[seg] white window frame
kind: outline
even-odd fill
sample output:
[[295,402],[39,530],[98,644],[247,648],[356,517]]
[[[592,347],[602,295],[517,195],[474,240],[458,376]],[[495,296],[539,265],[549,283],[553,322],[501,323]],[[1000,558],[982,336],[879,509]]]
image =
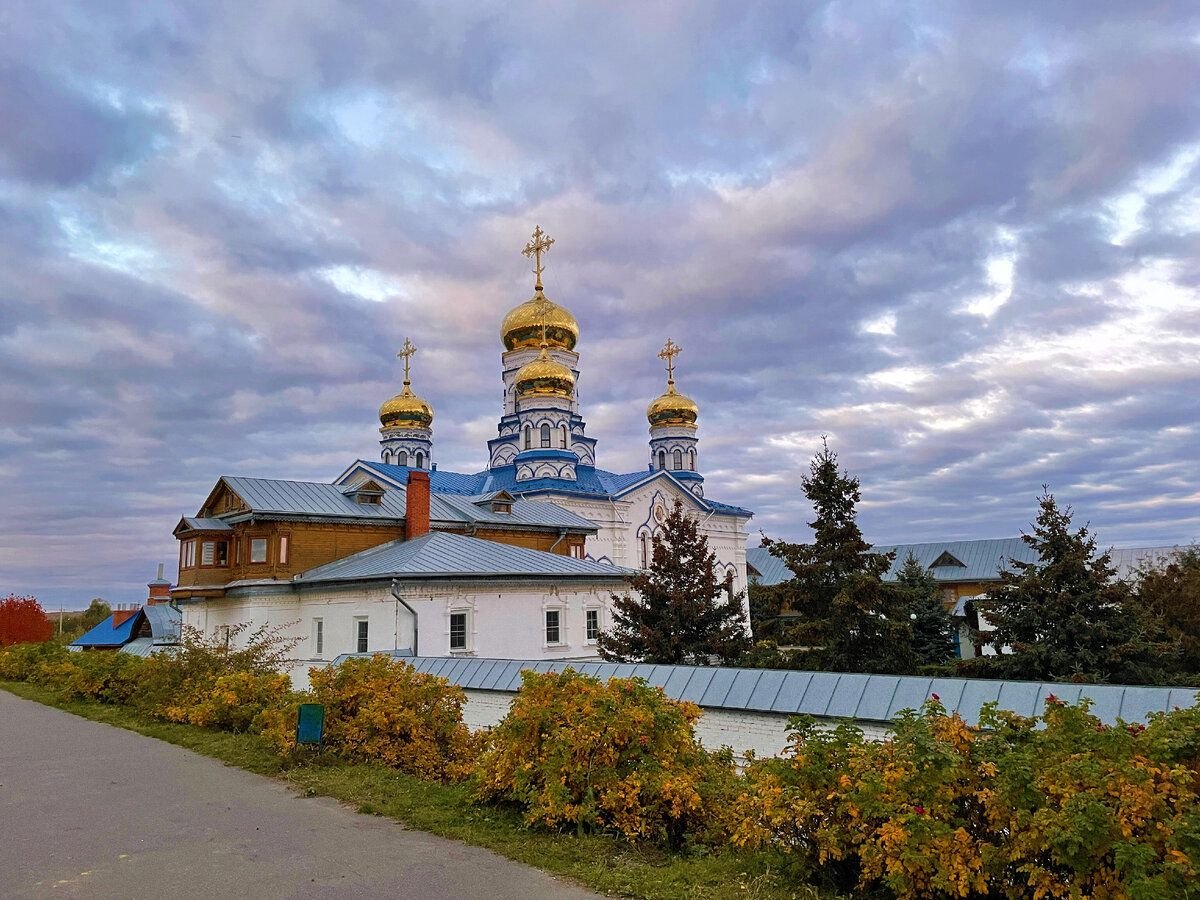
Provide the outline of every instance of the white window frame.
[[[353,637],[355,653],[365,653],[370,652],[370,636],[369,617],[365,616],[356,616],[353,620]],[[362,638],[362,626],[366,626],[365,642],[367,646],[363,649],[359,649],[360,641]]]
[[[248,560],[250,564],[257,565],[267,564],[269,560],[269,538],[265,537],[253,537],[249,539]],[[262,559],[255,559],[255,544],[260,542],[262,545]]]
[[[599,606],[587,606],[584,612],[584,643],[591,646],[596,644],[599,633],[603,631],[604,626],[603,607]],[[596,621],[596,636],[590,636],[588,633],[588,619],[594,614]]]
[[286,565],[288,561],[289,549],[289,535],[280,535],[279,542],[279,563],[282,565]]
[[[563,614],[565,610],[560,606],[548,606],[543,609],[542,632],[544,647],[559,647],[568,645],[564,638],[565,618]],[[554,626],[558,639],[551,641],[550,636],[551,627],[549,617],[552,613],[557,617]]]
[[[455,607],[448,610],[447,615],[447,646],[450,653],[455,654],[469,653],[473,651],[474,644],[473,637],[473,610],[469,607]],[[464,619],[464,633],[463,637],[464,643],[462,647],[453,647],[452,642],[452,628],[453,618],[457,615],[462,615]]]
[[323,658],[324,652],[324,620],[320,617],[315,617],[312,619],[313,631],[313,636],[314,658]]

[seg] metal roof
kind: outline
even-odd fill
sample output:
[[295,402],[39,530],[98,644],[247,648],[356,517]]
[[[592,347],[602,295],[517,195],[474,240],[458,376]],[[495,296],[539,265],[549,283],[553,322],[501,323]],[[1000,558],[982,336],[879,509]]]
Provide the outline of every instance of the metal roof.
[[[221,479],[244,501],[251,512],[261,515],[292,515],[389,520],[404,520],[406,513],[406,486],[390,484],[378,503],[360,503],[346,495],[344,485],[229,476]],[[457,524],[488,524],[562,528],[593,533],[599,529],[592,521],[547,501],[516,500],[509,513],[497,513],[484,506],[476,505],[477,497],[442,493],[435,489],[430,496],[430,517],[433,522]]]
[[[577,479],[541,478],[517,482],[515,465],[495,467],[472,475],[438,470],[429,470],[431,486],[435,492],[477,496],[499,490],[506,490],[514,495],[550,493],[615,498],[641,482],[657,477],[672,477],[671,471],[647,469],[621,474],[581,464],[575,467]],[[357,466],[363,466],[392,483],[405,484],[410,467],[358,459],[338,480],[345,477]],[[696,496],[685,486],[681,486],[700,508],[724,515],[751,516],[752,512],[743,508]]]
[[[918,543],[895,545],[879,545],[872,548],[872,552],[883,553],[895,551],[896,555],[891,567],[884,576],[884,580],[895,580],[910,552],[937,581],[942,583],[987,581],[997,581],[1002,567],[1010,571],[1015,570],[1008,560],[1013,559],[1028,563],[1037,563],[1040,557],[1020,537],[997,539]],[[1117,578],[1128,578],[1142,565],[1170,557],[1189,548],[1175,546],[1120,549],[1109,550]],[[792,574],[782,562],[761,547],[747,550],[747,561],[761,573],[759,584],[772,585],[791,579]],[[964,564],[934,566],[945,554]]]
[[305,572],[295,580],[300,583],[391,578],[450,578],[507,576],[589,578],[608,581],[621,580],[634,573],[630,570],[611,565],[444,532],[432,532],[414,540],[390,542]]
[[129,642],[136,633],[137,627],[143,617],[144,610],[139,610],[127,618],[119,626],[113,627],[113,616],[111,615],[84,634],[72,642],[72,646],[85,647],[118,647]]
[[150,624],[153,643],[157,645],[179,644],[181,637],[182,613],[179,609],[164,603],[155,603],[144,606],[142,610]]
[[1000,708],[1026,716],[1041,715],[1048,695],[1073,704],[1083,696],[1093,699],[1092,713],[1106,723],[1145,721],[1149,713],[1196,706],[1198,688],[1184,688],[1070,684],[711,667],[569,661],[533,661],[445,657],[417,657],[410,661],[419,671],[440,676],[463,688],[515,692],[520,686],[521,671],[560,672],[569,668],[603,680],[615,677],[640,677],[674,699],[688,700],[706,708],[786,714],[889,723],[903,710],[916,708],[936,693],[949,712],[957,712],[970,724],[977,724],[982,705],[995,700]]
[[758,575],[751,574],[751,579],[765,586],[773,585],[792,579],[792,573],[783,561],[773,555],[764,547],[755,547],[746,550],[747,564],[757,571]]
[[140,637],[133,640],[121,647],[118,652],[126,653],[143,658],[147,658],[155,653],[163,653],[174,654],[179,651],[179,644],[156,644],[152,638]]
[[186,526],[189,530],[206,531],[224,531],[231,530],[231,526],[221,519],[209,517],[182,517],[180,524]]

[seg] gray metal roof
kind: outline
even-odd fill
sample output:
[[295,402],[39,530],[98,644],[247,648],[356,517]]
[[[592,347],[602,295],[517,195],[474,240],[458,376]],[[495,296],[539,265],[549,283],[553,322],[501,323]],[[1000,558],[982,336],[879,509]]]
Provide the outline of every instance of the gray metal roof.
[[231,527],[224,521],[218,518],[204,517],[182,517],[181,524],[192,530],[205,531],[222,531],[231,530]]
[[308,571],[295,580],[300,583],[394,578],[449,578],[514,576],[572,578],[588,578],[610,581],[622,580],[633,572],[616,566],[444,532],[432,532],[415,540],[390,542]]
[[[261,515],[292,515],[391,520],[403,520],[406,514],[406,488],[391,486],[386,489],[379,503],[360,503],[345,494],[346,487],[332,484],[226,476],[222,480],[243,500],[252,512]],[[432,522],[456,524],[550,527],[595,533],[598,529],[590,520],[550,502],[525,500],[513,502],[511,513],[495,513],[485,506],[476,505],[477,498],[433,492],[430,499],[430,517]]]
[[153,643],[159,645],[179,644],[181,635],[182,614],[180,610],[164,603],[146,604],[142,609],[150,625]]
[[749,548],[746,553],[747,564],[757,571],[758,575],[751,575],[752,579],[765,586],[773,585],[791,579],[792,574],[783,561],[773,555],[764,547]]
[[176,644],[163,645],[155,643],[152,638],[141,637],[137,638],[121,647],[118,652],[126,653],[143,658],[147,658],[153,654],[161,652],[171,654],[177,653],[180,647]]
[[949,712],[957,712],[970,724],[977,724],[982,705],[995,700],[1001,709],[1027,716],[1040,715],[1050,694],[1071,704],[1086,696],[1093,700],[1092,712],[1106,723],[1145,721],[1149,713],[1196,706],[1199,688],[1183,688],[1070,684],[711,667],[568,661],[532,661],[443,657],[416,657],[410,662],[420,671],[440,676],[463,688],[502,691],[517,691],[522,670],[561,672],[568,668],[605,680],[615,677],[639,677],[662,689],[671,698],[694,702],[705,708],[788,714],[806,714],[822,718],[845,718],[874,723],[889,723],[903,710],[916,708],[936,693]]
[[[1013,570],[1010,559],[1036,564],[1040,557],[1020,537],[998,539],[916,543],[896,545],[878,545],[872,548],[877,553],[895,552],[895,558],[890,569],[884,576],[885,580],[894,580],[911,552],[921,566],[941,583],[988,581],[996,581],[1001,568]],[[1141,565],[1169,557],[1186,548],[1178,547],[1148,547],[1110,550],[1112,562],[1119,578],[1128,578]],[[791,579],[792,574],[782,561],[772,556],[763,548],[747,549],[747,561],[760,572],[759,584],[772,585]],[[934,566],[945,554],[964,564]]]

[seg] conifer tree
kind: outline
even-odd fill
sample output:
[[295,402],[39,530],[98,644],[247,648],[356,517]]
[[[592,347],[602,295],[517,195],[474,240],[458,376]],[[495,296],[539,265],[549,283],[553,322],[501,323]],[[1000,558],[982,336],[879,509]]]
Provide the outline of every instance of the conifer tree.
[[667,664],[708,664],[714,659],[721,663],[733,663],[750,647],[745,629],[744,592],[731,596],[728,583],[717,575],[717,561],[695,519],[687,513],[677,499],[653,540],[653,555],[649,569],[630,578],[630,584],[639,595],[613,595],[614,626],[598,637],[598,649],[605,659],[630,662],[637,661]]
[[785,606],[798,616],[799,622],[789,629],[788,640],[804,649],[807,665],[833,671],[906,673],[914,670],[916,663],[912,648],[912,630],[901,591],[881,580],[892,563],[893,555],[872,553],[856,521],[856,505],[861,499],[859,480],[842,472],[836,455],[823,439],[823,447],[810,464],[809,473],[802,478],[802,487],[817,515],[809,524],[815,535],[811,544],[794,544],[763,538],[763,545],[786,564],[795,576],[781,586]]
[[981,634],[1001,655],[983,658],[974,668],[1012,678],[1051,680],[1078,678],[1093,680],[1145,681],[1154,667],[1150,645],[1140,630],[1140,618],[1128,607],[1129,591],[1127,584],[1116,580],[1109,553],[1096,553],[1096,542],[1086,526],[1071,531],[1072,512],[1069,506],[1062,509],[1044,485],[1032,534],[1022,534],[1022,540],[1038,554],[1038,562],[1010,561],[1016,571],[1001,571],[1001,585],[977,606],[995,630]]
[[942,598],[936,580],[918,561],[910,551],[897,576],[897,586],[905,593],[913,635],[912,646],[918,665],[934,665],[948,662],[955,655],[952,637],[953,622]]

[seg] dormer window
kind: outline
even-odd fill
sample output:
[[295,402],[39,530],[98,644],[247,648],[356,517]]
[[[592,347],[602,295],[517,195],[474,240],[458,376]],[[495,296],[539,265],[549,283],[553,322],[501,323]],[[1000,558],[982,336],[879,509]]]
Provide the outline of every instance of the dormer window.
[[961,561],[948,551],[944,551],[928,568],[951,567],[957,567],[966,568],[966,564]]
[[510,514],[512,510],[511,502],[502,501],[498,500],[494,500],[491,505],[491,510],[493,513]]
[[477,506],[484,507],[497,514],[511,514],[514,500],[513,496],[506,491],[502,490],[489,494],[485,495],[474,501]]
[[348,498],[359,504],[374,505],[380,505],[385,492],[382,486],[371,479],[361,484],[349,488],[343,492]]

